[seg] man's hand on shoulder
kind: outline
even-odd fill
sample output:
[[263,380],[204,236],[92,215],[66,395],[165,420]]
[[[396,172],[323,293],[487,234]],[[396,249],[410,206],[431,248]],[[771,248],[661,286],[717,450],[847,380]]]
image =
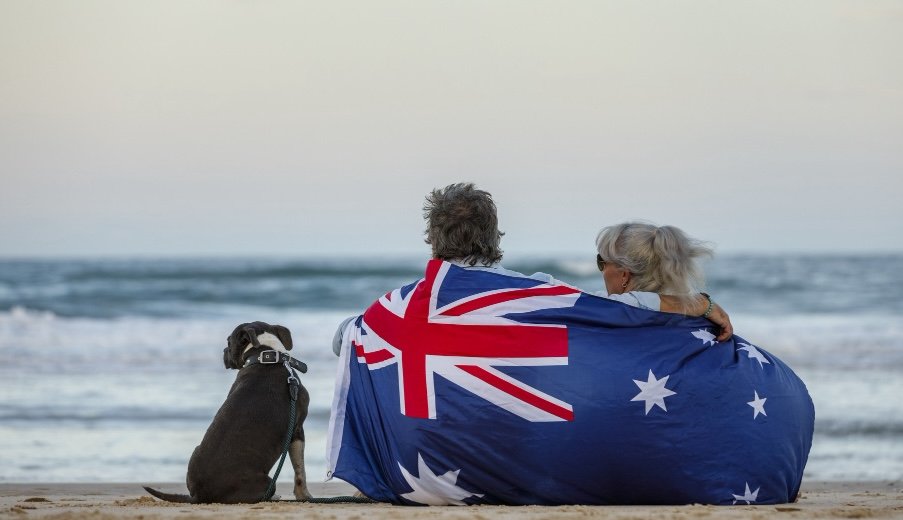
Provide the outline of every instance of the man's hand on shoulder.
[[709,309],[710,299],[704,295],[699,295],[696,301],[689,310],[684,309],[681,301],[673,296],[667,295],[660,295],[661,303],[660,310],[664,312],[683,313],[692,316],[702,317],[708,311],[707,319],[719,327],[720,330],[716,337],[719,342],[728,340],[733,334],[733,328],[729,316],[720,305],[711,301],[711,309]]
[[[707,319],[720,327],[720,332],[715,338],[720,342],[730,339],[733,333],[733,329],[728,315],[721,306],[713,302],[711,311]],[[708,307],[708,303],[706,303],[706,307]]]

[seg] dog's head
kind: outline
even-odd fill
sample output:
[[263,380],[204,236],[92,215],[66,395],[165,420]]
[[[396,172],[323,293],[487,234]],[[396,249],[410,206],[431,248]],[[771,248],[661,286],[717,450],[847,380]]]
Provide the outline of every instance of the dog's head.
[[290,331],[285,327],[278,325],[272,325],[257,321],[238,325],[227,338],[227,345],[224,351],[224,364],[227,369],[239,369],[243,367],[247,357],[254,348],[262,346],[278,348],[279,343],[286,350],[291,350],[293,345]]

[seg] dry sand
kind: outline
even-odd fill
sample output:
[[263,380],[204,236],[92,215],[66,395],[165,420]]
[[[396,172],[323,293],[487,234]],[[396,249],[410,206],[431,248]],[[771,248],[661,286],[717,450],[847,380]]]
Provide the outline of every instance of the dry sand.
[[[288,502],[247,505],[189,505],[165,503],[148,496],[138,484],[0,484],[0,517],[21,519],[38,518],[75,519],[88,518],[180,519],[199,518],[282,518],[372,520],[397,520],[407,518],[430,518],[438,520],[466,519],[575,518],[593,517],[617,519],[663,518],[680,519],[703,518],[786,519],[811,518],[903,518],[903,482],[841,483],[814,483],[804,483],[801,499],[794,504],[753,506],[570,506],[550,507],[534,506],[518,507],[496,506],[448,507],[403,507],[384,504],[309,504]],[[315,497],[345,495],[354,491],[343,482],[311,483],[310,490]],[[150,484],[164,491],[185,493],[184,484]],[[287,485],[276,490],[284,497],[291,497],[291,488]]]

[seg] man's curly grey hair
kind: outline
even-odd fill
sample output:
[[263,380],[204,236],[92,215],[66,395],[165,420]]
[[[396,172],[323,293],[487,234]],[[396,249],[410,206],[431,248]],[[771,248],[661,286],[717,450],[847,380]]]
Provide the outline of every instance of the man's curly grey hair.
[[503,253],[500,247],[500,240],[504,233],[499,231],[496,206],[488,192],[476,189],[473,183],[455,183],[440,189],[435,189],[427,196],[423,209],[427,226],[425,232],[426,237],[425,242],[432,246],[432,256],[437,259],[462,261],[472,266],[478,263],[486,266],[494,264],[501,260]]

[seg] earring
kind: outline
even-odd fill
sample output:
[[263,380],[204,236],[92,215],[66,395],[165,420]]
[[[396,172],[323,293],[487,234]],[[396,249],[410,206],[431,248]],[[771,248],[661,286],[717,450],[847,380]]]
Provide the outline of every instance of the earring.
[[628,283],[626,282],[624,282],[621,289],[626,290]]

